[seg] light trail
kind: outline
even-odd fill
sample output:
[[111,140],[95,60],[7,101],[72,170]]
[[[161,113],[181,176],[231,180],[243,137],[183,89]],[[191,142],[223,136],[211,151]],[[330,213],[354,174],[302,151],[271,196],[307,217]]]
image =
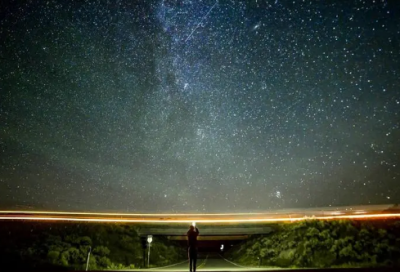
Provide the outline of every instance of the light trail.
[[370,206],[327,207],[308,209],[293,209],[279,210],[264,212],[240,213],[184,213],[180,214],[176,213],[132,213],[90,212],[56,211],[11,210],[6,210],[0,211],[0,220],[62,221],[83,222],[103,222],[126,223],[160,223],[193,224],[193,222],[204,224],[220,224],[257,223],[294,222],[308,220],[343,220],[347,219],[351,220],[400,218],[400,210],[398,206],[394,205],[374,205]]
[[[309,216],[291,218],[289,217],[263,218],[254,218],[232,219],[200,219],[195,222],[199,223],[207,223],[211,224],[216,223],[262,223],[285,222],[295,222],[309,220],[329,220],[352,219],[356,220],[377,219],[381,219],[400,218],[400,213],[389,213],[387,214],[367,214],[349,215],[327,216],[315,216],[307,217]],[[83,222],[87,222],[132,223],[191,223],[191,220],[179,219],[161,219],[157,220],[155,219],[133,218],[81,218],[59,217],[46,217],[24,216],[0,216],[0,220],[16,220],[51,221],[62,221]]]
[[1,211],[0,209],[0,214],[49,214],[72,215],[88,215],[111,216],[159,216],[215,216],[250,215],[258,215],[273,214],[277,214],[277,212],[265,213],[267,212],[247,213],[178,213],[121,213],[112,213],[100,212],[102,213],[96,212],[76,212],[54,211],[23,211],[9,210]]
[[324,207],[308,209],[292,209],[280,210],[257,212],[249,212],[227,213],[126,213],[104,212],[91,212],[69,211],[45,211],[23,210],[0,210],[0,215],[9,214],[43,214],[66,215],[83,215],[106,216],[122,216],[157,217],[171,217],[194,216],[237,216],[260,215],[304,214],[305,212],[310,213],[317,213],[332,214],[339,215],[339,213],[344,214],[349,212],[362,213],[366,213],[369,211],[381,211],[389,208],[393,205],[375,205],[373,206],[362,206],[362,210],[360,207]]
[[201,19],[196,26],[191,32],[187,38],[185,39],[185,43],[192,37],[194,33],[199,27],[202,23],[204,19],[205,19],[218,3],[218,2],[217,0],[214,4],[209,10]]

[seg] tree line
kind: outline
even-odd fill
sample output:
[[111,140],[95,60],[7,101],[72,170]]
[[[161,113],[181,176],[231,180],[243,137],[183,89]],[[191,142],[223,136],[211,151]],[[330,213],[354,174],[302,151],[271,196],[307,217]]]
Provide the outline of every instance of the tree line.
[[[148,252],[143,248],[141,239],[135,226],[125,224],[67,223],[0,222],[0,253],[2,257],[2,267],[11,270],[25,269],[32,270],[44,270],[48,269],[67,270],[85,270],[89,250],[91,251],[89,265],[89,270],[142,268]],[[154,237],[151,248],[150,266],[154,267],[163,266],[182,261],[186,258],[185,249],[164,237]]]
[[313,267],[317,268],[340,267],[400,267],[400,221],[325,221],[312,220],[293,223],[275,225],[272,233],[265,235],[254,236],[227,252],[228,258],[243,265],[256,266],[289,267]]

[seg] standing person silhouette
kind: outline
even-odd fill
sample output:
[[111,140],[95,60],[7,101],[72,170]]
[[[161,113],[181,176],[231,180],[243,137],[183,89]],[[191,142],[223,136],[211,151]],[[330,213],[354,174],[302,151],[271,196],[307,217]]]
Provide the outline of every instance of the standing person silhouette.
[[190,272],[196,272],[197,252],[197,236],[199,235],[199,231],[198,228],[191,225],[187,233],[188,243],[188,254],[189,260]]

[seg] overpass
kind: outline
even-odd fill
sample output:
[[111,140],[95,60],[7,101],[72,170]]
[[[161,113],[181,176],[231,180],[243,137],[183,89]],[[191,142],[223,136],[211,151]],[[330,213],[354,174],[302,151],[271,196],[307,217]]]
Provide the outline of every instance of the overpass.
[[[253,226],[245,227],[238,227],[232,226],[228,227],[224,226],[207,226],[207,225],[203,227],[199,226],[201,236],[230,235],[244,235],[267,234],[269,233],[274,229],[270,226],[263,226],[257,227]],[[156,235],[169,236],[180,236],[185,235],[189,228],[178,227],[174,228],[168,227],[167,228],[163,227],[150,227],[148,228],[139,228],[138,233],[142,236],[153,235],[158,236]]]
[[[240,241],[248,238],[252,235],[263,234],[267,234],[273,231],[273,226],[247,226],[243,227],[229,226],[214,226],[206,225],[204,226],[199,226],[200,231],[200,235],[198,238],[199,241],[232,241],[236,240]],[[166,236],[170,240],[186,241],[186,232],[188,231],[188,227],[178,227],[172,228],[169,226],[161,226],[157,227],[142,227],[138,228],[138,234],[143,237],[150,235],[157,236]]]

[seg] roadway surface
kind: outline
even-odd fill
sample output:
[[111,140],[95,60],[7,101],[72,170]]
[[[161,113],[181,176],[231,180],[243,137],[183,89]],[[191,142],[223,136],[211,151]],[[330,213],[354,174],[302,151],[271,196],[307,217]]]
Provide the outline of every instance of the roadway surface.
[[[234,271],[232,272],[246,271],[250,272],[254,271],[258,272],[265,271],[278,271],[282,272],[286,271],[291,272],[358,272],[396,272],[400,271],[396,268],[330,268],[326,269],[310,268],[296,269],[272,267],[271,268],[265,267],[260,268],[256,267],[246,267],[235,264],[223,258],[221,255],[214,253],[215,254],[199,255],[198,263],[196,271],[200,272],[204,272],[208,271],[212,272],[217,271],[221,272],[225,272]],[[187,261],[177,264],[159,268],[145,269],[141,269],[126,270],[124,271],[140,272],[138,271],[145,272],[189,272],[189,265]]]
[[[216,253],[212,253],[208,254],[199,254],[199,257],[197,261],[197,267],[196,271],[202,272],[209,271],[256,271],[275,270],[280,268],[270,268],[272,269],[265,268],[261,268],[245,267],[231,262],[225,259],[220,255]],[[171,272],[175,271],[179,272],[183,271],[188,272],[189,270],[189,262],[185,261],[177,264],[158,268],[146,269],[142,269],[124,270],[127,271],[138,271],[159,272],[163,271],[164,272]]]

